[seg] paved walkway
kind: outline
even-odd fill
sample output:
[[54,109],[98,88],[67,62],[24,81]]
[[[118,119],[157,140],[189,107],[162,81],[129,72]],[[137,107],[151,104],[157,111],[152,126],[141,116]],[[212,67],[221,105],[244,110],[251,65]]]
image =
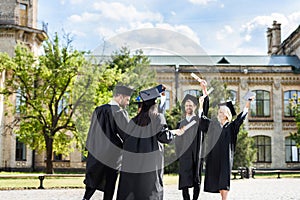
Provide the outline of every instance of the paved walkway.
[[[283,179],[254,179],[232,180],[231,183],[231,190],[229,193],[229,199],[232,200],[294,200],[300,200],[300,179],[281,178]],[[0,199],[11,200],[81,200],[84,190],[82,189],[48,189],[44,190],[18,190],[0,191]],[[181,193],[177,189],[177,185],[166,185],[164,199],[167,200],[181,200]],[[220,195],[202,192],[203,190],[203,184],[202,187],[199,199],[208,200],[220,200]],[[97,191],[91,200],[102,200],[102,193]]]

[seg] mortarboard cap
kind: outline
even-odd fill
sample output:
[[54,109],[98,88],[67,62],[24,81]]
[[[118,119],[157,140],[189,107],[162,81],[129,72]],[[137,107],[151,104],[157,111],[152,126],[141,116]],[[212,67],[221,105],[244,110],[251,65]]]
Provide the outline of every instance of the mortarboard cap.
[[163,85],[161,84],[157,86],[156,87],[159,93],[163,93],[161,92],[165,91],[166,87]]
[[126,86],[118,85],[114,87],[116,88],[115,89],[114,93],[117,94],[122,94],[127,96],[131,96],[134,91],[132,88]]
[[248,100],[252,99],[251,98],[256,96],[256,93],[253,92],[249,90],[245,95],[243,98],[248,101]]
[[156,88],[151,88],[146,90],[140,91],[140,96],[143,101],[143,102],[158,98],[159,96],[160,98],[160,94],[157,88],[155,87]]
[[229,102],[226,102],[218,104],[220,106],[218,107],[223,106],[227,106],[229,108],[232,115],[233,116],[237,115],[236,114],[236,112],[233,105],[231,101],[227,101]]
[[194,96],[189,94],[186,94],[183,100],[182,101],[182,105],[184,105],[187,100],[190,100],[197,106],[199,102],[197,97]]

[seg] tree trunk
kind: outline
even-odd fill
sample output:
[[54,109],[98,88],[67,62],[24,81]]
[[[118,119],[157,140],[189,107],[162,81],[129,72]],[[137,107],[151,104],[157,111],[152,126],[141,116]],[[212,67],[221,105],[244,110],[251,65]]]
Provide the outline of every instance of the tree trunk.
[[46,150],[46,171],[45,173],[49,174],[53,174],[53,165],[52,161],[53,149],[53,138],[48,136],[49,135],[45,134]]

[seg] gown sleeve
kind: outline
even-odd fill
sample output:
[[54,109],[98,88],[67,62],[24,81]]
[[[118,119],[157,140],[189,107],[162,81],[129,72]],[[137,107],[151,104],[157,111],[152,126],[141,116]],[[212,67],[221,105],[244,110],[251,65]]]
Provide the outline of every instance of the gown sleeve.
[[167,143],[167,144],[171,142],[175,137],[168,128],[167,123],[166,125],[166,121],[163,115],[161,113],[158,117],[158,119],[160,122],[160,129],[157,135],[157,140],[162,143]]
[[231,135],[232,139],[231,139],[233,147],[232,145],[232,148],[234,152],[235,150],[237,138],[238,132],[239,134],[240,127],[243,123],[247,115],[247,112],[245,115],[242,111],[232,123],[233,126],[232,127],[233,129]]

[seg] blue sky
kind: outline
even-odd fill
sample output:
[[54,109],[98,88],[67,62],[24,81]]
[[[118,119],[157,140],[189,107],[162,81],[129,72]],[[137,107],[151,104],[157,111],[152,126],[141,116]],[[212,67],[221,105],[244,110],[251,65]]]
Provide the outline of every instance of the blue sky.
[[[137,41],[137,34],[127,34],[138,31],[139,35],[139,41],[147,42],[147,45],[156,44],[156,48],[168,49],[177,52],[190,52],[182,49],[191,47],[193,43],[201,48],[206,54],[213,55],[267,55],[267,45],[266,32],[268,27],[271,27],[274,20],[281,24],[281,35],[283,40],[297,28],[300,24],[300,1],[292,0],[201,0],[119,0],[112,1],[104,0],[56,0],[48,1],[40,0],[38,10],[38,23],[40,27],[43,21],[48,23],[48,33],[50,37],[57,31],[61,36],[64,32],[72,35],[73,40],[72,45],[79,50],[96,50],[105,41],[109,41],[120,37],[126,35],[126,37],[122,37],[122,42],[126,41],[127,46],[131,47],[131,45]],[[142,31],[149,29],[154,30],[159,29],[155,38],[153,32]],[[183,35],[185,39],[177,36]],[[136,44],[135,48],[142,44]]]

